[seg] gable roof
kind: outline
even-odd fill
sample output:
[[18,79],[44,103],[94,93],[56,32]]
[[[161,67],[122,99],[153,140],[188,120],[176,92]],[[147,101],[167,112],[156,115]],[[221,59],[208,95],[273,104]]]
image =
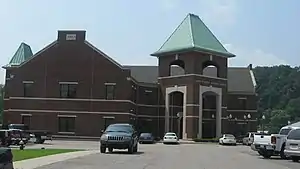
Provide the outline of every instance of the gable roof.
[[150,55],[155,56],[159,56],[170,53],[175,53],[189,51],[198,51],[210,53],[226,57],[234,57],[235,55],[228,52],[225,48],[220,42],[197,15],[192,14],[188,14],[185,18],[161,47],[157,52]]
[[30,46],[25,43],[21,43],[21,44],[13,56],[9,63],[5,66],[3,67],[8,67],[19,66],[19,65],[33,56],[33,54]]
[[[255,83],[252,81],[255,80],[251,78],[251,74],[249,68],[244,68],[230,67],[232,68],[228,68],[228,72],[227,76],[228,80],[228,92],[245,93],[255,93]],[[158,66],[130,66],[128,65],[123,67],[131,70],[131,76],[139,82],[146,83],[157,83],[158,75]],[[213,74],[214,69],[212,68],[208,68],[207,73],[208,74]],[[176,69],[173,71],[180,71],[180,69],[176,70]]]

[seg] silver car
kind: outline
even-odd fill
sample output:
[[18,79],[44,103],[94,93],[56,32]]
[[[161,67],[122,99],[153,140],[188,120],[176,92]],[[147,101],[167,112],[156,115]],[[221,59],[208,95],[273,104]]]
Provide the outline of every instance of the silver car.
[[287,137],[286,145],[285,148],[284,152],[286,156],[291,157],[291,158],[294,162],[298,162],[300,159],[300,128],[296,129],[294,129],[290,131]]

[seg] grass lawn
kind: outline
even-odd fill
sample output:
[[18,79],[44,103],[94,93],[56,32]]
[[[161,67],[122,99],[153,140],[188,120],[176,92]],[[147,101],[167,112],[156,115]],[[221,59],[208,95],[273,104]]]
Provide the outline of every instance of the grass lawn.
[[28,159],[40,157],[45,156],[64,153],[70,152],[79,151],[81,150],[67,149],[26,149],[22,150],[16,149],[12,149],[13,156],[13,160],[16,161],[18,161]]

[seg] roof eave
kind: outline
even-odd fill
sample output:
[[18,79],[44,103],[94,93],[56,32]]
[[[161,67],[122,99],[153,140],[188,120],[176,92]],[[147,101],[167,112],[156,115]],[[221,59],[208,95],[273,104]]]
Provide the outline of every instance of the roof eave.
[[198,47],[187,47],[185,48],[181,48],[169,50],[162,51],[158,51],[154,53],[151,54],[151,56],[159,57],[165,55],[175,54],[180,53],[191,51],[198,51],[206,53],[218,55],[218,56],[230,58],[235,57],[235,55],[231,53],[227,52],[226,53],[224,52],[220,52],[204,48]]

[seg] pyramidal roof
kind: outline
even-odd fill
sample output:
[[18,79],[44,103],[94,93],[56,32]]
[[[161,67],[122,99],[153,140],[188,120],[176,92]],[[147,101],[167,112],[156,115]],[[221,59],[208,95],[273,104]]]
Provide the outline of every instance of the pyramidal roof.
[[21,44],[13,56],[8,65],[4,66],[5,67],[11,67],[20,65],[22,63],[27,60],[31,57],[33,56],[33,54],[30,46],[25,43],[21,43]]
[[161,47],[157,52],[150,55],[155,56],[159,56],[172,53],[176,53],[188,51],[197,51],[210,53],[225,57],[234,57],[235,55],[228,52],[225,48],[220,42],[213,34],[197,15],[192,14],[188,14],[185,18]]

